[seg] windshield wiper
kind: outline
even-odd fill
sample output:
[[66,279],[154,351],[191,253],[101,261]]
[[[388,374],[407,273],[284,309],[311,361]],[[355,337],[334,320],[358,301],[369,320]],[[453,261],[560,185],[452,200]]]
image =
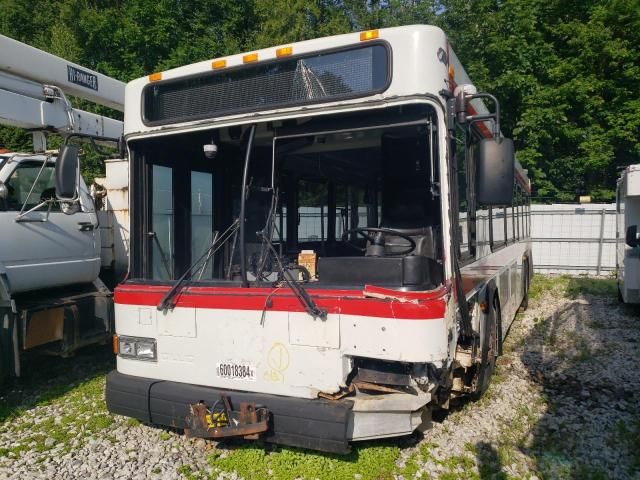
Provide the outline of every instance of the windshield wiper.
[[171,289],[165,294],[157,306],[157,310],[164,311],[174,308],[176,304],[175,299],[182,289],[191,279],[197,270],[197,267],[205,260],[204,267],[215,254],[235,233],[238,229],[239,225],[239,219],[236,219],[227,229],[222,235],[218,236],[216,231],[213,241],[205,251],[201,257],[199,257],[173,285]]
[[[282,263],[279,255],[271,241],[271,237],[275,228],[274,221],[278,195],[277,187],[272,193],[272,203],[264,229],[255,233],[262,239],[263,244],[274,257],[279,271],[285,284],[289,287],[308,314],[314,318],[319,318],[324,321],[327,319],[327,311],[318,307],[313,300],[304,287],[294,280],[290,273],[289,269],[285,268]],[[266,252],[261,252],[261,257],[260,261],[263,266],[266,261]],[[261,277],[262,274],[262,265],[258,272]]]
[[257,232],[263,239],[274,256],[278,268],[286,285],[290,288],[307,313],[314,318],[319,318],[324,321],[327,319],[327,310],[318,307],[308,293],[305,288],[301,286],[298,282],[294,280],[289,271],[282,264],[280,258],[271,241],[261,232]]

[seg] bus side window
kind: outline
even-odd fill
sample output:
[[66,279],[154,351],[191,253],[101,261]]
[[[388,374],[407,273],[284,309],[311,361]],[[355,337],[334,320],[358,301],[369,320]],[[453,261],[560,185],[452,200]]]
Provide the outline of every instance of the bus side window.
[[514,213],[513,202],[512,206],[506,207],[505,210],[505,214],[507,218],[507,231],[506,235],[507,243],[513,243],[514,239],[514,230],[515,224]]
[[313,243],[324,244],[327,234],[328,189],[327,184],[316,181],[301,180],[298,185],[298,231],[297,238],[299,243]]
[[518,241],[523,237],[522,234],[522,196],[519,184],[516,189],[515,204],[515,222],[516,226],[515,233],[515,237]]
[[458,239],[460,248],[459,252],[460,258],[465,259],[469,257],[471,253],[469,231],[470,233],[470,215],[468,193],[468,175],[467,162],[465,161],[466,147],[466,138],[465,134],[462,130],[458,130],[455,141],[456,147],[456,167],[458,211]]

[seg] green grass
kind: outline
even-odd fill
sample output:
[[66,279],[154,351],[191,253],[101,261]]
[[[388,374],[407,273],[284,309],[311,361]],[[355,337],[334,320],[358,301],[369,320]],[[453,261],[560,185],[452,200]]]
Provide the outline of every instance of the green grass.
[[[227,444],[206,453],[211,471],[195,471],[191,465],[176,465],[176,472],[188,480],[217,477],[221,473],[235,473],[246,480],[268,478],[276,480],[312,479],[355,480],[414,479],[426,462],[434,463],[440,470],[439,479],[450,480],[461,478],[475,480],[489,478],[504,480],[511,478],[503,471],[503,465],[522,464],[520,458],[526,450],[534,466],[529,467],[541,478],[583,478],[595,480],[602,479],[601,472],[578,468],[571,458],[570,443],[563,436],[557,440],[563,447],[554,448],[551,441],[540,441],[531,447],[526,446],[524,440],[535,425],[542,410],[552,402],[542,396],[537,403],[518,407],[511,418],[502,420],[500,445],[468,444],[461,455],[447,455],[446,445],[435,456],[437,445],[424,442],[404,454],[402,466],[399,461],[403,455],[403,441],[391,440],[354,445],[352,452],[345,456],[253,443]],[[87,379],[87,369],[78,369],[78,374],[69,376],[64,370],[78,363],[79,359],[72,359],[54,367],[46,366],[29,380],[33,384],[42,383],[28,397],[0,398],[0,431],[6,434],[19,433],[27,438],[8,448],[0,448],[0,457],[16,457],[28,449],[45,453],[55,448],[49,455],[61,455],[83,444],[90,437],[107,439],[117,445],[119,441],[114,434],[115,418],[108,414],[104,401],[104,374],[113,366],[110,359],[93,370]],[[531,285],[530,296],[535,302],[547,290],[567,298],[574,298],[583,293],[615,298],[616,285],[614,280],[582,277],[536,275]],[[467,404],[459,411],[450,414],[443,427],[444,432],[465,421],[471,410],[490,408],[490,402],[501,392],[500,383],[509,378],[507,369],[499,365],[487,395],[481,401]],[[640,421],[633,424],[619,426],[611,439],[633,454],[635,468],[640,468]],[[45,405],[61,406],[64,412],[57,422],[52,418],[38,418],[34,410]],[[578,354],[575,361],[583,361],[598,353],[589,349],[589,345],[576,343]],[[540,319],[534,328],[539,329],[546,343],[553,345],[556,340],[548,330],[544,320]],[[518,354],[518,339],[510,338],[504,351],[509,355]],[[158,435],[161,441],[182,441],[171,432],[162,430]],[[133,428],[146,428],[134,419],[127,419],[118,424]],[[71,379],[64,382],[55,379],[57,374],[63,379]],[[419,478],[429,478],[424,472]]]
[[631,456],[631,467],[636,473],[640,473],[640,416],[636,416],[634,420],[628,423],[626,423],[621,420],[617,422],[612,438],[613,441],[628,451]]
[[[106,434],[114,422],[114,417],[107,412],[103,397],[105,379],[104,375],[99,375],[85,382],[66,389],[67,391],[61,394],[55,388],[35,400],[29,409],[18,407],[13,408],[4,418],[0,424],[0,432],[11,435],[12,432],[20,432],[20,440],[13,447],[0,450],[0,457],[7,456],[19,456],[23,451],[32,450],[43,452],[57,448],[64,454],[85,442],[87,438],[96,434]],[[57,419],[52,416],[40,417],[35,408],[54,404],[65,412]]]
[[567,298],[575,298],[582,294],[586,294],[614,298],[617,296],[617,284],[615,279],[611,278],[597,278],[585,276],[576,276],[564,275],[554,276],[535,274],[529,290],[529,297],[534,300],[539,298],[544,291],[550,291]]
[[[57,454],[63,454],[83,444],[89,436],[107,434],[115,420],[108,414],[104,400],[105,373],[113,367],[113,355],[106,349],[93,349],[79,352],[76,357],[70,359],[25,357],[23,367],[26,374],[23,378],[10,381],[5,387],[0,397],[0,433],[11,438],[14,432],[19,439],[9,447],[0,448],[0,457],[19,457],[22,452],[30,450],[44,452],[55,449]],[[51,414],[43,415],[42,407],[53,406],[60,412],[57,417]]]
[[217,478],[219,472],[234,472],[245,480],[260,479],[268,477],[281,480],[328,478],[335,480],[353,480],[357,474],[363,480],[380,480],[390,478],[400,470],[395,463],[400,455],[399,445],[379,443],[377,444],[355,447],[349,455],[335,455],[283,447],[267,450],[262,445],[252,444],[243,444],[228,450],[224,456],[218,449],[208,456],[208,462],[214,469],[211,478]]

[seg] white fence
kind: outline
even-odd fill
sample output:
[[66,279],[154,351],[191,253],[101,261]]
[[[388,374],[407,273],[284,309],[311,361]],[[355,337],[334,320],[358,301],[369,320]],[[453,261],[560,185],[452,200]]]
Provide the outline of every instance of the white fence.
[[[533,256],[534,270],[540,273],[557,273],[605,275],[615,271],[616,264],[615,251],[616,228],[615,213],[615,204],[555,204],[551,205],[532,205],[531,209]],[[322,215],[324,221],[324,232],[326,236],[327,225],[326,212],[322,213],[320,208],[306,207],[300,209],[299,237],[307,241],[319,240],[323,234],[319,219]],[[359,210],[359,225],[366,225],[366,209],[362,207]],[[341,220],[336,220],[336,230],[339,238],[343,228]]]
[[543,273],[557,273],[605,275],[615,271],[616,265],[615,249],[616,227],[615,204],[588,204],[580,205],[555,204],[551,205],[531,205],[532,223],[533,260],[535,272]]

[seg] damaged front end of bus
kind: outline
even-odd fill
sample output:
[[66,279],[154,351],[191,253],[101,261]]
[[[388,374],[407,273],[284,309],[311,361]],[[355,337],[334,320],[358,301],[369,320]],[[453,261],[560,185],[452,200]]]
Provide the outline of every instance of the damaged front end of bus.
[[430,408],[447,400],[447,371],[456,342],[454,321],[449,313],[451,292],[446,283],[436,110],[430,103],[420,102],[363,112],[309,117],[298,121],[268,122],[155,137],[130,142],[133,179],[138,178],[133,194],[131,277],[115,291],[118,369],[108,377],[107,400],[110,411],[184,429],[191,435],[213,438],[245,437],[340,453],[349,451],[349,442],[409,434],[429,422]]

